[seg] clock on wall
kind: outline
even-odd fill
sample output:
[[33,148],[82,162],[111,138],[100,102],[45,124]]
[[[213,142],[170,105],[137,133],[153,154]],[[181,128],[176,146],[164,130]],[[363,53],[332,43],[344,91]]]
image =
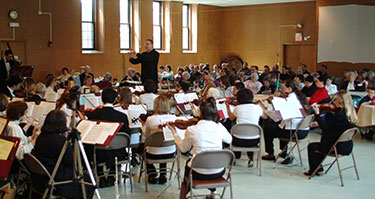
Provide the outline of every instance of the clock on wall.
[[19,14],[17,10],[13,9],[9,11],[8,15],[11,20],[16,20],[18,18]]

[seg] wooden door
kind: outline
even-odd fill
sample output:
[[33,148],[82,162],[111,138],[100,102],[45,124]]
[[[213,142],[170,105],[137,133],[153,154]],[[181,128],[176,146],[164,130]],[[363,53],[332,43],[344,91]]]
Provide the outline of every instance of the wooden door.
[[297,67],[301,64],[303,63],[303,64],[307,65],[309,71],[315,71],[316,69],[316,56],[315,45],[313,44],[284,44],[284,54],[283,65],[288,65],[292,67],[293,71],[296,71]]

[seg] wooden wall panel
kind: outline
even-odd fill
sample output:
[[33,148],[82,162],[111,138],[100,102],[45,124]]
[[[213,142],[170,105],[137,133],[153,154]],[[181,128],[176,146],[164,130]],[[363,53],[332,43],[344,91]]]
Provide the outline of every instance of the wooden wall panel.
[[[244,6],[224,8],[223,13],[223,56],[234,54],[239,56],[251,65],[258,65],[262,69],[265,64],[270,65],[274,65],[279,61],[278,56],[279,46],[280,44],[280,61],[283,65],[283,52],[282,48],[284,43],[295,43],[294,38],[296,31],[301,32],[305,35],[311,35],[310,40],[297,43],[308,44],[315,44],[316,35],[315,30],[315,2],[303,2],[301,3],[271,4],[265,5]],[[303,23],[303,29],[283,28],[280,30],[281,40],[279,43],[279,25],[292,24],[298,23]]]

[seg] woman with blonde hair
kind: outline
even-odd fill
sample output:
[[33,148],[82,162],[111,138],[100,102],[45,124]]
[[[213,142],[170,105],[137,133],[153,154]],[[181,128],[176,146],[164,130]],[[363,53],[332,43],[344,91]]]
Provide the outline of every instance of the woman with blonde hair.
[[[320,115],[319,107],[315,104],[312,105],[315,115],[315,117],[318,123],[320,128],[322,129],[322,133],[320,142],[316,142],[308,144],[308,150],[309,170],[303,173],[306,175],[311,175],[318,166],[325,156],[329,153],[331,148],[342,134],[348,129],[355,127],[355,123],[357,122],[358,118],[356,114],[352,99],[349,93],[345,90],[341,90],[334,97],[333,101],[337,109],[336,111],[331,111],[326,113],[324,120]],[[337,143],[337,153],[343,155],[347,155],[351,153],[353,148],[353,144],[352,140],[344,142]],[[317,175],[323,174],[323,169],[321,166],[316,174]]]
[[[146,139],[154,133],[162,131],[158,126],[169,122],[173,122],[177,119],[175,115],[170,114],[170,102],[168,97],[164,93],[155,99],[154,104],[154,113],[152,116],[148,117],[145,123],[145,135]],[[149,159],[161,159],[172,158],[176,151],[176,146],[170,146],[166,147],[146,147],[146,157]],[[166,165],[165,163],[159,164],[160,168],[160,173],[159,178],[155,178],[158,176],[155,172],[155,168],[153,164],[147,164],[147,173],[151,173],[150,174],[147,181],[151,184],[157,184],[155,183],[163,184],[167,182],[166,173]]]

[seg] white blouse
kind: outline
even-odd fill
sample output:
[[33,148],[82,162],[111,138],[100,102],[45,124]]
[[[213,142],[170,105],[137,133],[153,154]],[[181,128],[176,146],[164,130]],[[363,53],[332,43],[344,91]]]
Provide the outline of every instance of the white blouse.
[[[163,131],[157,127],[168,122],[173,122],[177,119],[175,115],[166,114],[164,115],[153,115],[147,118],[145,125],[145,137],[147,138],[154,133],[158,132],[162,132]],[[175,152],[176,151],[176,147],[174,144],[173,146],[163,147],[146,147],[146,152],[152,154],[156,155],[159,154],[170,154]]]
[[[263,109],[258,105],[248,103],[250,104],[241,104],[235,107],[233,111],[233,114],[236,118],[236,124],[247,123],[259,125],[259,119],[263,114]],[[237,138],[244,139],[255,139],[261,137],[259,136],[247,136],[245,137],[239,137]]]
[[[221,150],[223,146],[222,147],[222,142],[231,143],[232,137],[225,127],[221,123],[217,123],[213,121],[205,120],[200,120],[196,125],[188,127],[185,133],[183,141],[180,136],[176,134],[175,136],[175,142],[182,152],[188,151],[192,148],[191,152],[194,158],[197,154],[204,151],[217,150]],[[193,169],[197,172],[203,174],[213,174],[221,172],[225,168],[219,168],[217,169]],[[191,160],[186,164],[191,168]]]
[[154,100],[159,96],[153,93],[146,93],[141,95],[140,94],[139,100],[139,104],[145,104],[148,111],[149,110],[153,110],[154,106]]
[[24,156],[25,153],[31,153],[32,150],[35,144],[31,142],[33,141],[32,137],[26,137],[22,129],[19,125],[19,120],[15,120],[17,121],[10,121],[5,132],[6,135],[9,136],[21,138],[21,140],[18,148],[16,154],[17,159],[22,160]]

